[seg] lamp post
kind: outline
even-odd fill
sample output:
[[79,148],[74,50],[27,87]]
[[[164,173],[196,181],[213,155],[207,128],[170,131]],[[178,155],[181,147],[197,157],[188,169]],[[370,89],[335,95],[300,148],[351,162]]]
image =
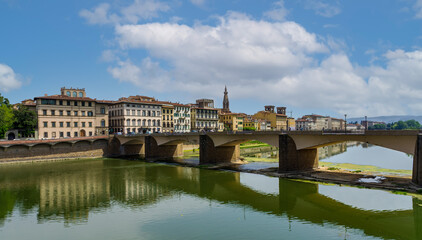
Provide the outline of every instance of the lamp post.
[[347,132],[347,114],[344,114],[345,120],[345,135]]

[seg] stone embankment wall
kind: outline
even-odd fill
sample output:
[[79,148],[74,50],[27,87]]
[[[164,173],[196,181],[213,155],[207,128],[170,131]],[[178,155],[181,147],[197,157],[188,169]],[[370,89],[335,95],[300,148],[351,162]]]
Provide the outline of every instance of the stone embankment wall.
[[84,158],[91,158],[106,157],[110,155],[108,139],[98,139],[82,140],[74,142],[69,141],[63,142],[48,142],[35,144],[31,146],[27,144],[17,144],[5,146],[0,146],[0,162],[34,161],[41,160],[67,159]]
[[265,152],[276,151],[278,150],[278,148],[273,146],[269,146],[265,147],[261,147],[251,148],[246,148],[240,149],[240,153],[241,155],[248,154],[252,154]]

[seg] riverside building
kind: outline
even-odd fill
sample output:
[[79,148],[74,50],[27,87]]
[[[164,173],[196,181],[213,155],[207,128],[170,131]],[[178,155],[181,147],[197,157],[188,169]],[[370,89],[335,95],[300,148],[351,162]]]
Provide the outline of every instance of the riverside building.
[[191,130],[191,109],[189,105],[180,104],[178,103],[174,103],[174,132],[181,133],[190,132]]
[[138,96],[122,97],[122,98],[110,105],[110,126],[113,132],[119,134],[151,133],[152,132],[161,132],[162,130],[161,124],[162,120],[161,114],[162,110],[162,104],[158,103],[154,98],[136,95]]
[[34,98],[35,102],[35,109],[37,113],[38,123],[38,138],[44,138],[48,139],[52,138],[77,137],[108,135],[109,131],[108,116],[108,107],[109,103],[86,97],[85,89],[61,88],[61,95],[47,95]]
[[198,131],[202,130],[209,131],[217,131],[219,127],[218,109],[214,108],[214,101],[211,99],[200,99],[196,100],[196,104],[192,104],[191,109],[191,131]]

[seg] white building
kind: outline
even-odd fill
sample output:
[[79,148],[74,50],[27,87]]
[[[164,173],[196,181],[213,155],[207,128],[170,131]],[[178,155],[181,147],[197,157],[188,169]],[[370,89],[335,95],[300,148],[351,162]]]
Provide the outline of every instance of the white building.
[[186,132],[190,132],[191,128],[191,109],[189,105],[185,105],[176,103],[173,103],[174,109],[174,132],[182,133]]
[[162,105],[155,102],[155,99],[147,97],[141,96],[131,96],[127,98],[121,98],[110,106],[109,112],[110,124],[113,133],[121,133],[125,134],[138,133],[161,132],[161,110]]

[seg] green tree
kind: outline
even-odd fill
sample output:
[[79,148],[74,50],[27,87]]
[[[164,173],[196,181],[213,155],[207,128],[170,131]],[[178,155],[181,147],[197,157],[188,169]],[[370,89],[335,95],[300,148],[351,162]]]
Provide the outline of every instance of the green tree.
[[401,121],[399,121],[393,125],[393,128],[397,130],[401,130],[406,129],[408,128],[407,124],[403,121],[399,120]]
[[245,127],[244,126],[243,131],[256,131],[255,127]]
[[412,120],[408,120],[404,123],[406,123],[408,127],[408,129],[420,129],[421,127],[420,123],[417,121],[413,119]]
[[0,138],[4,138],[4,134],[12,127],[14,119],[13,120],[13,116],[12,109],[10,103],[8,99],[4,97],[0,94]]
[[386,125],[384,124],[375,124],[373,127],[373,129],[379,130],[386,129]]
[[13,128],[18,129],[20,129],[24,136],[28,136],[33,135],[37,126],[37,116],[35,111],[33,111],[29,110],[26,106],[20,104],[19,103],[15,109],[13,109],[14,121]]

